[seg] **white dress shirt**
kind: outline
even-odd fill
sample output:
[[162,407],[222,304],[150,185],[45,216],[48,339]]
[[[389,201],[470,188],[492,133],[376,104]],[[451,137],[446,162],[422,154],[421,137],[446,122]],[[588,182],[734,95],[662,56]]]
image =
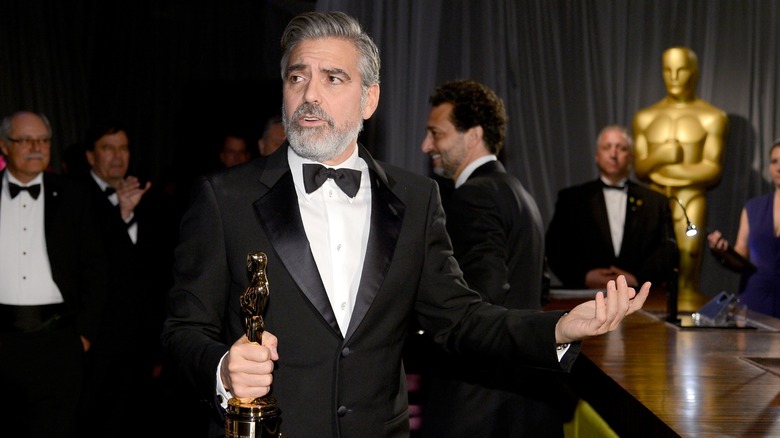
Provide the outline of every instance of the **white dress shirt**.
[[[61,292],[53,279],[47,251],[44,221],[44,203],[43,178],[41,174],[28,183],[23,185],[6,170],[2,183],[0,206],[0,304],[15,305],[40,305],[55,304],[64,302]],[[37,199],[32,198],[27,191],[22,191],[12,200],[8,189],[10,181],[23,187],[41,183],[41,193]]]
[[361,182],[359,191],[354,198],[348,197],[336,184],[332,179],[328,179],[320,188],[307,195],[304,187],[302,165],[313,161],[302,158],[289,147],[288,152],[288,160],[292,174],[305,231],[321,277],[343,336],[346,332],[355,303],[368,241],[371,199],[370,180],[367,164],[359,158],[357,148],[349,158],[337,166],[325,166],[335,168],[348,168],[361,171]]
[[[612,242],[615,256],[618,257],[620,253],[626,217],[627,203],[627,179],[619,181],[617,185],[626,187],[622,190],[603,188],[604,198],[606,203],[607,213],[609,223]],[[612,185],[609,181],[602,177],[601,180],[608,185]]]

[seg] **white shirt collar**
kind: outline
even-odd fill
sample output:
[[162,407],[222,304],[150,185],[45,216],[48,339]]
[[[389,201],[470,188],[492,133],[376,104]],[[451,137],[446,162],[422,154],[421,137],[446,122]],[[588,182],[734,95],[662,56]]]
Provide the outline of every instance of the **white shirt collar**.
[[628,179],[624,178],[620,180],[615,184],[611,183],[608,179],[603,176],[600,176],[601,181],[605,184],[608,185],[613,186],[611,185],[618,186],[623,186],[625,187],[627,185]]
[[497,160],[497,156],[492,154],[491,154],[477,158],[466,166],[455,182],[455,188],[457,188],[464,184],[473,172],[480,166],[488,162]]
[[20,186],[28,186],[36,184],[43,184],[43,172],[40,173],[30,181],[26,183],[23,183],[13,176],[11,172],[6,169],[5,174],[6,175],[5,179],[7,182],[11,182]]
[[93,172],[95,171],[90,170],[90,173],[92,177],[98,185],[103,192],[108,186],[109,188],[109,184],[103,180],[98,176]]

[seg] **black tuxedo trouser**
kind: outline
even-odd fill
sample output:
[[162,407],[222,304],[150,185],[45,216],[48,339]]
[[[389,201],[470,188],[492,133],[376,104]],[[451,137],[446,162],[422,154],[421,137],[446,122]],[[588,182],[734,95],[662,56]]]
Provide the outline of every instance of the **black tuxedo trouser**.
[[76,416],[82,383],[83,347],[79,336],[72,325],[66,324],[52,329],[45,329],[32,332],[4,331],[0,334],[0,386],[4,391],[4,396],[0,398],[0,419],[1,435],[6,436],[39,438],[67,438],[79,436],[76,430]]

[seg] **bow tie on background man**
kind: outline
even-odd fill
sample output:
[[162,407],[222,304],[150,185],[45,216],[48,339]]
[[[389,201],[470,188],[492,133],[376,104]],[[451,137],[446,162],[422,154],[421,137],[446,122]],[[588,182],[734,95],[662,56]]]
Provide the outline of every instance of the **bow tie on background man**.
[[33,199],[37,199],[40,194],[41,188],[41,184],[36,184],[28,186],[20,186],[16,184],[9,182],[9,189],[10,195],[12,199],[16,197],[21,191],[27,191]]
[[311,193],[318,189],[327,179],[332,178],[341,190],[351,198],[354,198],[357,193],[360,186],[361,172],[357,170],[344,168],[338,169],[328,168],[319,164],[303,164],[303,168],[304,186],[307,193]]
[[104,190],[104,192],[106,196],[110,196],[116,192],[115,188],[111,186],[107,186]]

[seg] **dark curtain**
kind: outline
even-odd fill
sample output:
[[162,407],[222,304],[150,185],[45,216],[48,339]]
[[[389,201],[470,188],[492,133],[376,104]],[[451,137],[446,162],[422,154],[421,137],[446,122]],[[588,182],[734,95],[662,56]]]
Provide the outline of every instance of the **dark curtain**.
[[[380,158],[422,173],[428,172],[428,160],[419,150],[429,109],[427,98],[438,83],[457,78],[472,78],[488,84],[504,99],[510,119],[504,158],[510,172],[517,175],[536,199],[545,222],[551,219],[558,189],[597,177],[594,161],[595,139],[600,128],[613,122],[630,126],[635,112],[662,99],[666,93],[662,77],[661,54],[666,48],[681,45],[693,49],[699,57],[698,95],[729,114],[730,129],[726,143],[726,162],[721,182],[708,192],[708,229],[721,229],[732,242],[736,237],[740,210],[747,199],[772,190],[767,171],[769,146],[774,138],[780,137],[780,93],[777,76],[780,48],[775,27],[780,21],[780,3],[770,0],[495,0],[482,2],[463,0],[415,1],[319,0],[317,10],[342,10],[358,17],[380,46],[383,64],[380,106],[365,134]],[[736,292],[738,276],[718,266],[713,257],[705,253],[702,275],[702,292],[712,296],[723,290]]]
[[[228,126],[242,126],[248,137],[257,137],[264,119],[281,108],[279,36],[291,16],[306,10],[342,10],[357,16],[379,44],[383,63],[380,108],[366,127],[364,142],[379,158],[420,173],[428,173],[428,162],[419,149],[429,108],[427,98],[438,83],[454,78],[475,78],[494,88],[505,101],[510,118],[506,150],[502,158],[536,198],[545,221],[551,218],[557,190],[596,177],[593,156],[598,129],[609,123],[630,124],[635,112],[660,100],[666,94],[661,74],[661,51],[680,44],[694,49],[700,60],[699,96],[728,113],[730,123],[722,182],[708,192],[709,229],[719,228],[734,240],[741,208],[746,200],[771,189],[766,172],[769,144],[780,135],[777,65],[780,53],[775,28],[780,21],[780,3],[770,0],[429,0],[209,1],[13,0],[4,2],[0,22],[0,115],[24,108],[46,112],[54,127],[54,171],[67,147],[78,142],[90,121],[106,117],[120,118],[132,126],[134,172],[156,181],[170,178],[186,180],[215,166],[218,133]],[[737,278],[705,255],[702,287],[707,294],[736,290]]]
[[56,0],[13,0],[4,2],[0,20],[0,110],[3,116],[20,109],[41,111],[47,115],[54,128],[53,169],[57,170],[66,149],[79,141],[90,123],[105,118],[119,118],[131,128],[132,171],[155,182],[165,179],[187,180],[218,165],[217,157],[223,131],[238,131],[248,137],[253,147],[266,118],[280,112],[281,94],[279,38],[285,25],[295,14],[313,9],[314,1],[243,0],[197,1],[151,0],[86,0],[67,2]]

